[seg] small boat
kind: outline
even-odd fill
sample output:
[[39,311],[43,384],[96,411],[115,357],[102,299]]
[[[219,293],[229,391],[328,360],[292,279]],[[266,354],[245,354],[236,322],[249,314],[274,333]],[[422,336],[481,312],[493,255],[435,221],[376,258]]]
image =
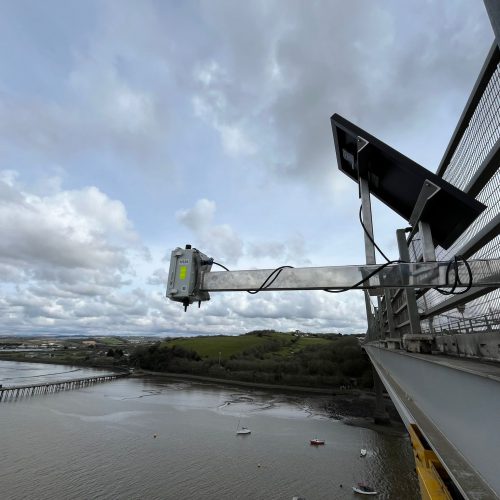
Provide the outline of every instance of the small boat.
[[365,457],[367,454],[367,450],[362,448],[360,451],[360,457]]
[[362,483],[358,483],[357,485],[352,487],[353,491],[356,493],[366,495],[376,495],[379,493],[372,488]]
[[325,444],[325,440],[321,440],[316,438],[315,439],[311,439],[310,442],[311,445],[323,445]]
[[243,426],[240,427],[241,418],[241,414],[239,419],[236,430],[236,435],[247,435],[251,434],[251,430]]

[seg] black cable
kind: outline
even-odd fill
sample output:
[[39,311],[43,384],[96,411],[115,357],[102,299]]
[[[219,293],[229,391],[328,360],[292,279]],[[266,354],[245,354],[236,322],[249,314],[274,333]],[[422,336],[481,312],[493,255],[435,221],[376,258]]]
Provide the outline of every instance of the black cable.
[[[279,276],[284,269],[289,268],[293,268],[293,266],[282,266],[273,270],[260,286],[257,290],[248,290],[247,293],[252,294],[256,294],[262,290],[270,287],[275,281]],[[228,268],[221,264],[213,260],[212,264],[216,265],[226,270],[226,271],[231,272]]]
[[220,267],[229,272],[231,271],[228,268],[221,264],[215,261],[212,261],[212,264]]
[[404,263],[403,261],[399,260],[392,260],[394,261],[389,261],[383,264],[378,267],[364,278],[359,281],[351,286],[340,289],[324,289],[325,292],[332,293],[342,293],[350,290],[357,289],[357,287],[379,272],[383,269],[391,264]]
[[446,272],[446,283],[450,282],[449,281],[449,273],[453,264],[454,270],[454,277],[455,277],[453,285],[451,286],[451,290],[444,290],[438,287],[434,289],[443,295],[455,295],[455,290],[458,285],[458,271],[457,258],[455,255],[454,259],[449,261],[447,265]]
[[[457,295],[464,294],[471,289],[473,280],[472,273],[470,266],[466,259],[458,255],[456,255],[453,259],[448,262],[446,273],[446,281],[449,282],[449,275],[453,266],[454,276],[454,282],[450,290],[444,290],[435,286],[435,290],[444,295]],[[362,205],[359,211],[359,220],[366,235],[374,246],[385,259],[387,262],[387,266],[389,263],[402,262],[400,261],[390,261],[388,258],[376,243],[365,226],[362,219]],[[469,279],[467,284],[462,283],[459,274],[459,268],[458,261],[462,261],[466,267]],[[366,278],[351,287],[338,290],[324,290],[332,293],[338,293],[349,290],[356,287],[368,278]],[[460,291],[456,291],[456,288],[461,285],[466,287],[465,289]],[[381,270],[385,266],[381,266],[375,273]],[[411,228],[405,228],[406,231],[413,229]]]
[[359,220],[364,231],[367,236],[374,246],[385,259],[388,263],[390,260],[384,253],[376,243],[372,237],[369,233],[364,224],[362,218],[362,207],[361,205],[359,212]]
[[[454,280],[453,285],[450,285],[452,290],[445,290],[436,286],[434,289],[444,295],[459,295],[464,294],[470,290],[472,286],[473,280],[472,271],[469,264],[466,259],[456,254],[453,259],[449,261],[447,266],[446,273],[446,281],[449,282],[449,274],[452,267],[454,272]],[[459,261],[462,261],[467,270],[468,278],[468,284],[463,284],[459,275]],[[460,291],[455,291],[458,286],[465,286],[465,289]]]
[[463,261],[468,273],[469,282],[467,285],[467,289],[459,293],[465,293],[471,289],[473,283],[473,279],[471,267],[470,266],[466,259],[462,257],[459,258]]
[[[256,294],[262,290],[270,287],[279,276],[283,270],[284,269],[289,268],[293,268],[293,266],[282,266],[273,270],[271,273],[262,284],[259,288],[255,290],[252,290],[246,291],[250,294]],[[272,280],[268,283],[267,283],[275,273],[277,273],[276,274]]]

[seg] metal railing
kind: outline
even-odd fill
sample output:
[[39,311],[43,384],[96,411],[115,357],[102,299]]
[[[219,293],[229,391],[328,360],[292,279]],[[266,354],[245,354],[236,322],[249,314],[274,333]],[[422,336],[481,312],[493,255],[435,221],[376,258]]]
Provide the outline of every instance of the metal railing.
[[[460,255],[467,259],[495,259],[500,254],[500,51],[496,43],[491,48],[437,172],[445,180],[477,199],[487,207],[471,225],[459,236],[447,250],[437,246],[435,250],[437,261],[448,261],[456,255]],[[378,327],[378,338],[391,337],[401,338],[406,333],[424,333],[437,334],[500,331],[500,289],[485,288],[458,295],[444,295],[434,289],[424,289],[417,293],[413,323],[409,301],[416,300],[404,294],[402,290],[386,292],[380,300],[373,320]],[[406,249],[400,249],[401,259],[417,262],[422,260],[423,248],[418,232]]]

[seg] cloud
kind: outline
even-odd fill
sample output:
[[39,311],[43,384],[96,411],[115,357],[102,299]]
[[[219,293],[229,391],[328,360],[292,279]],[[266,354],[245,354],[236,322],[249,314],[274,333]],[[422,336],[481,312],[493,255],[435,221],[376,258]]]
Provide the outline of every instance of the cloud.
[[200,233],[204,231],[212,224],[216,209],[216,202],[205,199],[201,199],[196,202],[193,208],[189,209],[179,210],[176,214],[176,219],[182,224],[188,227],[195,232],[199,232]]
[[310,259],[306,256],[307,251],[304,237],[298,233],[281,242],[261,240],[246,241],[228,224],[214,224],[217,209],[215,201],[200,198],[191,209],[183,209],[176,212],[176,218],[179,223],[192,231],[195,237],[195,246],[205,253],[223,262],[236,264],[242,259],[251,267],[269,265],[267,266],[281,265],[285,263],[299,265],[307,265],[311,263]]
[[[97,152],[119,158],[123,166],[132,165],[149,168],[168,165],[165,148],[171,114],[167,110],[174,101],[166,54],[162,52],[164,33],[152,7],[147,2],[139,7],[128,1],[127,5],[114,6],[113,4],[89,5],[84,19],[88,24],[75,22],[73,11],[66,20],[73,33],[61,33],[59,24],[53,22],[54,11],[49,8],[36,13],[41,17],[34,31],[24,15],[8,10],[3,14],[17,18],[18,37],[25,37],[35,49],[26,52],[21,78],[27,82],[20,85],[0,85],[0,147],[10,150],[20,147],[51,161],[67,162],[83,155],[93,155]],[[64,6],[58,6],[58,15],[68,15]],[[57,38],[56,49],[48,48],[50,41]],[[147,79],[138,76],[152,73],[154,77]],[[18,39],[12,45],[14,53],[17,49]],[[158,50],[150,51],[151,44]],[[36,71],[41,66],[45,71]],[[20,71],[16,65],[14,71]]]
[[68,102],[48,102],[35,97],[20,97],[0,94],[0,131],[3,142],[9,141],[42,153],[50,158],[62,159],[83,153],[88,153],[96,148],[103,149],[114,152],[132,154],[136,157],[147,157],[151,148],[158,150],[158,132],[164,128],[159,119],[155,103],[152,96],[143,91],[134,89],[120,79],[113,67],[96,64],[84,63],[70,75],[66,90],[70,95]]
[[[0,206],[0,224],[6,229],[0,245],[0,272],[3,278],[0,288],[0,312],[4,319],[0,334],[110,334],[173,335],[203,333],[241,333],[257,328],[272,328],[285,331],[306,326],[315,331],[331,331],[341,327],[346,331],[357,331],[363,328],[363,319],[350,316],[349,321],[343,321],[342,317],[356,302],[334,300],[330,297],[306,293],[287,294],[263,293],[255,297],[244,294],[213,294],[212,301],[199,310],[194,309],[184,314],[180,305],[166,300],[164,295],[167,269],[157,252],[145,252],[122,203],[112,199],[95,187],[55,191],[52,184],[49,193],[36,193],[17,181],[17,176],[11,173],[1,175],[2,202]],[[245,244],[227,224],[215,224],[217,214],[215,202],[201,198],[192,209],[178,211],[179,221],[211,242],[211,248],[228,260],[250,247],[255,254],[260,246]],[[298,237],[280,246],[272,243],[262,244],[257,260],[276,258],[303,247],[303,241]]]
[[[190,232],[197,247],[232,268],[273,268],[280,265],[343,264],[362,255],[362,232],[352,222],[357,215],[347,194],[356,190],[337,170],[329,117],[335,111],[432,169],[446,145],[493,37],[481,2],[431,2],[423,9],[420,2],[363,2],[279,0],[258,1],[124,2],[97,2],[75,12],[75,6],[33,7],[38,29],[14,4],[5,7],[1,23],[4,43],[0,48],[5,64],[0,83],[0,168],[7,168],[0,176],[0,309],[3,332],[112,333],[155,334],[238,333],[257,328],[363,331],[364,304],[358,291],[339,296],[310,292],[274,294],[214,294],[211,302],[184,314],[180,305],[165,300],[165,247]],[[394,238],[385,234],[388,219],[374,202],[377,241],[386,249]],[[360,253],[352,247],[358,238]]]
[[[336,111],[385,139],[396,135],[409,137],[419,132],[423,144],[436,138],[422,126],[433,120],[443,120],[457,103],[454,99],[442,99],[449,88],[457,96],[467,95],[484,56],[477,41],[479,37],[485,47],[493,37],[484,27],[485,17],[480,5],[463,16],[468,6],[464,1],[460,7],[434,3],[431,9],[422,9],[418,3],[402,6],[395,2],[387,4],[336,1],[329,2],[289,2],[275,1],[243,5],[232,2],[202,2],[204,22],[217,34],[208,44],[214,48],[205,61],[200,60],[193,77],[196,93],[193,105],[198,116],[211,123],[224,145],[226,127],[245,143],[260,145],[250,150],[261,158],[273,158],[273,172],[283,178],[298,178],[322,189],[329,186],[340,190],[343,186],[331,164],[335,162],[329,118]],[[246,152],[244,146],[234,149]],[[449,54],[462,54],[453,59]]]
[[176,219],[183,225],[192,230],[195,236],[195,246],[204,252],[213,255],[218,259],[229,262],[237,262],[242,255],[243,249],[243,243],[240,238],[228,224],[221,224],[217,225],[213,224],[216,210],[216,202],[205,199],[200,199],[195,204],[193,208],[180,210],[176,214]]
[[195,67],[193,74],[195,88],[199,87],[192,99],[192,104],[195,115],[202,119],[217,130],[220,136],[222,146],[227,155],[232,157],[252,155],[257,152],[257,147],[245,130],[245,117],[234,113],[229,117],[230,110],[226,93],[234,83],[229,80],[225,71],[212,59],[200,66]]
[[248,259],[259,264],[278,265],[292,264],[296,266],[307,266],[312,264],[309,253],[313,249],[308,249],[306,242],[302,234],[297,233],[282,241],[272,241],[258,240],[250,242],[245,246],[245,253]]
[[78,269],[95,270],[110,274],[115,271],[122,272],[128,267],[128,260],[120,245],[137,243],[137,237],[127,218],[124,206],[120,202],[111,200],[96,188],[91,187],[76,191],[65,191],[49,196],[42,197],[23,191],[19,186],[0,181],[0,191],[4,194],[0,208],[0,224],[4,233],[0,242],[0,257],[4,265],[15,265],[26,274],[42,277],[47,273],[56,272],[62,278],[65,271],[71,272]]
[[[77,190],[63,190],[46,194],[35,194],[30,189],[19,184],[15,175],[3,173],[0,177],[0,225],[2,229],[2,238],[0,242],[1,307],[7,320],[4,329],[14,328],[18,331],[33,325],[40,327],[49,326],[71,330],[89,322],[91,317],[96,318],[104,325],[109,317],[119,313],[109,299],[116,292],[128,294],[121,290],[130,283],[134,273],[131,259],[135,254],[144,255],[143,246],[128,217],[124,206],[120,201],[111,199],[96,187],[88,187]],[[128,306],[127,316],[136,314],[137,299],[134,305]],[[141,312],[147,312],[146,300],[142,300]]]
[[167,281],[168,277],[168,272],[166,268],[158,268],[160,269],[156,269],[148,279],[147,282],[149,285],[160,286],[166,286]]

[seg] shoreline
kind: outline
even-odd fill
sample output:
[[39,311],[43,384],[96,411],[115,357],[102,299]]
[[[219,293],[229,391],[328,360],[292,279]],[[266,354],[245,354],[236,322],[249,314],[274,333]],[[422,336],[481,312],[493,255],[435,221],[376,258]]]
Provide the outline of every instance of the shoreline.
[[[243,381],[180,373],[158,372],[140,369],[130,373],[130,377],[137,378],[150,377],[155,378],[197,382],[268,391],[277,391],[283,393],[316,396],[321,397],[321,401],[316,401],[316,405],[312,404],[329,418],[340,421],[345,425],[366,428],[389,436],[404,437],[408,435],[407,430],[395,411],[388,411],[391,415],[390,424],[386,425],[375,424],[373,420],[375,395],[372,391],[365,389],[348,389],[342,390],[324,387],[315,387],[293,386],[252,382]],[[0,355],[0,360],[5,361],[47,364],[52,364],[62,366],[75,366],[83,368],[90,368],[122,372],[129,369],[124,367],[84,364],[85,363],[55,362],[51,360],[21,359],[4,358]],[[386,405],[390,410],[393,405],[391,400],[386,396]]]
[[[403,423],[396,414],[397,418],[390,418],[390,423],[386,425],[376,424],[373,420],[374,406],[372,410],[375,397],[374,393],[368,390],[353,389],[340,391],[326,388],[314,388],[295,386],[289,386],[247,382],[185,374],[160,372],[142,370],[131,375],[138,378],[148,376],[155,378],[168,378],[173,380],[203,382],[213,384],[242,387],[251,389],[272,390],[297,394],[307,394],[328,397],[323,400],[321,405],[317,405],[316,409],[324,412],[328,418],[339,421],[348,426],[364,428],[389,436],[401,438],[407,437],[408,433]],[[387,396],[386,401],[392,406],[392,402]]]
[[180,373],[164,372],[158,372],[140,369],[130,375],[134,377],[150,376],[168,378],[210,382],[214,383],[245,387],[251,388],[266,389],[295,392],[296,393],[312,393],[322,395],[334,396],[338,395],[353,394],[353,391],[363,392],[359,389],[349,390],[337,390],[324,387],[316,387],[296,386],[272,384],[254,382],[250,382],[231,379],[218,378],[200,375],[196,375]]

